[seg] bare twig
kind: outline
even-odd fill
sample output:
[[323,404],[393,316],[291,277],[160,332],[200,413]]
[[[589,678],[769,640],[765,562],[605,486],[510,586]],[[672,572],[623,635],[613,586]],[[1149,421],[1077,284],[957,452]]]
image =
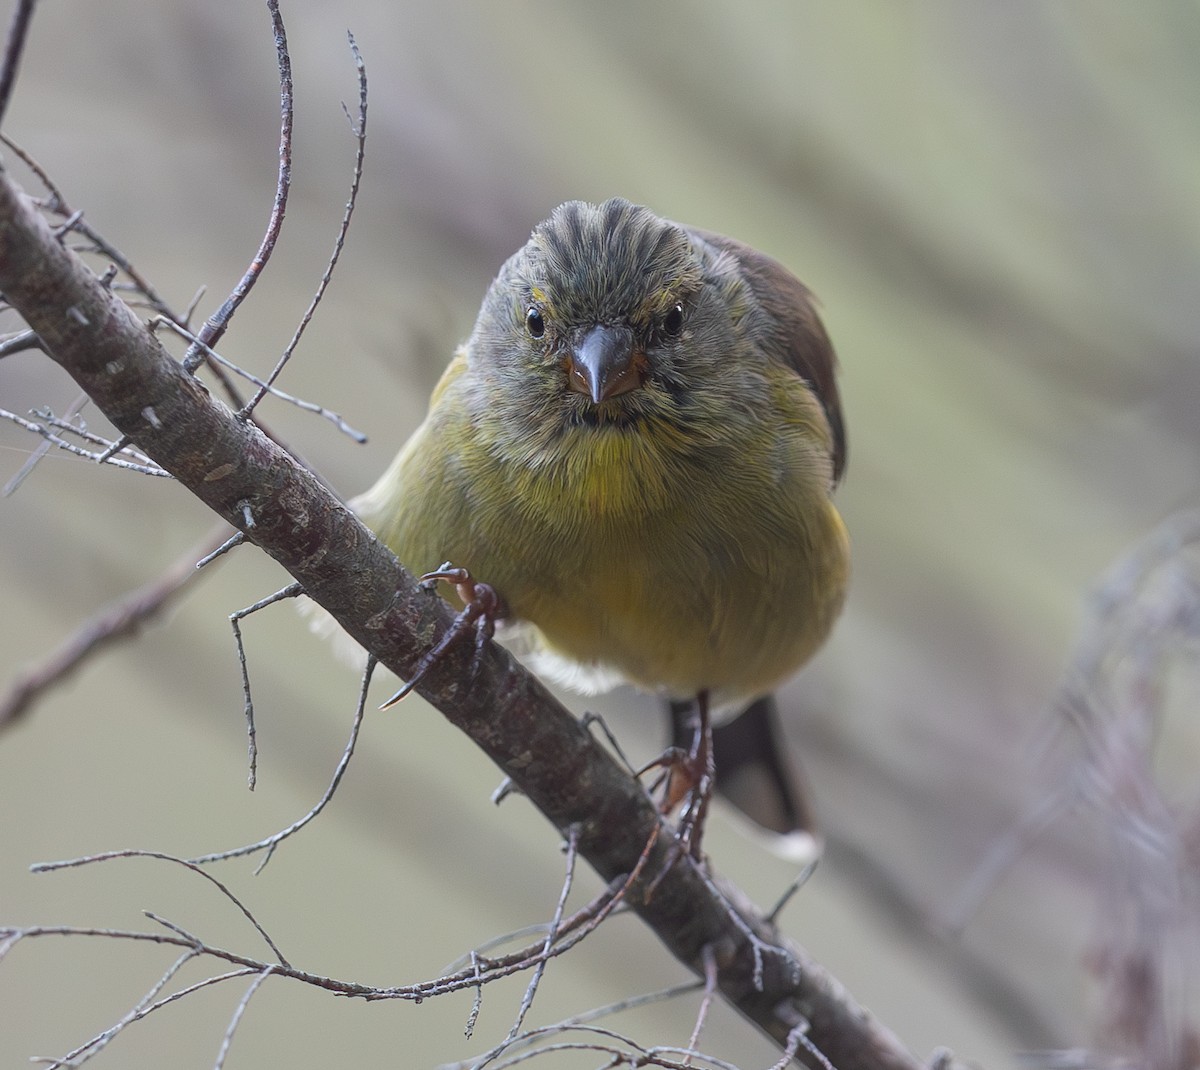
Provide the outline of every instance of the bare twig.
[[206,871],[195,860],[188,860],[160,852],[132,849],[103,853],[74,859],[35,864],[30,868],[33,873],[46,873],[68,868],[74,868],[118,859],[145,858],[169,862],[183,867],[199,875],[216,887],[243,915],[260,935],[281,964],[287,966],[288,962],[272,939],[250,911],[225,884]]
[[199,570],[205,568],[214,561],[247,541],[244,532],[237,531],[219,545],[195,561],[195,569]]
[[367,79],[365,65],[353,35],[348,33],[349,45],[355,61],[359,82],[359,105],[357,122],[350,120],[357,145],[350,191],[331,255],[314,295],[299,322],[292,337],[266,381],[259,384],[259,390],[239,412],[239,416],[246,417],[252,412],[270,389],[297,347],[325,293],[341,254],[357,200],[365,160],[367,108]]
[[277,0],[266,0],[273,26],[279,74],[281,120],[277,182],[274,200],[267,227],[256,254],[240,280],[223,303],[207,320],[198,334],[198,342],[189,347],[183,361],[185,369],[193,373],[205,359],[202,346],[215,347],[227,328],[234,314],[254,286],[270,259],[281,231],[291,183],[292,135],[294,113],[291,64],[284,25]]
[[573,826],[567,833],[565,876],[552,919],[547,929],[540,960],[535,967],[507,1039],[511,1041],[517,1036],[534,999],[549,960],[549,953],[558,938],[566,902],[573,884],[578,845],[578,828]]
[[368,689],[376,663],[373,658],[369,658],[363,676],[350,735],[329,785],[319,801],[302,817],[284,829],[264,839],[241,847],[196,857],[188,861],[193,864],[200,865],[227,860],[265,851],[263,859],[255,871],[256,875],[267,865],[279,843],[293,835],[315,819],[330,801],[335,793],[353,755],[364,717]]
[[372,1000],[401,999],[417,1001],[486,984],[532,968],[569,950],[604,921],[641,876],[635,871],[615,889],[604,894],[559,929],[564,931],[586,912],[588,920],[575,926],[572,937],[549,948],[543,943],[499,960],[484,960],[476,957],[470,968],[415,984],[382,988],[341,981],[297,969],[285,960],[268,934],[236,896],[226,886],[192,862],[156,852],[142,851],[120,851],[34,866],[34,872],[46,872],[123,858],[146,857],[170,862],[200,873],[234,903],[276,954],[277,962],[267,962],[212,945],[183,927],[148,910],[144,915],[168,931],[161,933],[68,926],[0,927],[0,960],[22,940],[52,936],[89,936],[137,942],[149,942],[181,947],[200,955],[224,961],[244,969],[221,978],[268,971],[339,994]]
[[[239,416],[248,415],[252,406],[267,393],[300,409],[319,416],[332,422],[340,431],[360,444],[366,442],[367,436],[349,425],[341,415],[315,403],[303,400],[285,392],[224,357],[205,342],[169,317],[160,317],[151,322],[151,327],[165,326],[191,342],[189,351],[200,350],[211,366],[223,367],[254,384],[259,388],[254,400],[239,411]],[[282,368],[282,361],[272,374],[272,379]],[[300,336],[298,332],[290,345],[294,347]],[[306,314],[310,317],[316,306],[311,305]]]
[[[63,416],[57,416],[49,410],[40,408],[33,410],[32,414],[42,421],[46,428],[74,437],[90,445],[103,447],[103,451],[94,455],[97,460],[112,450],[112,441],[97,433],[89,431],[84,422],[77,415],[86,399],[86,395],[82,395],[82,401],[77,399]],[[166,474],[156,467],[150,458],[131,444],[127,444],[119,451],[122,455],[121,460],[127,464],[140,465],[154,470],[153,474]]]
[[249,986],[235,1009],[225,1033],[214,1066],[214,1070],[222,1070],[229,1050],[231,1046],[234,1033],[252,997],[271,974],[276,971],[273,965],[260,972]]
[[[711,1007],[717,984],[717,967],[714,953],[712,947],[707,947],[702,950],[703,982],[703,994],[697,1011],[696,1020],[687,1045],[689,1052],[696,1050]],[[690,1065],[691,1054],[684,1058],[685,1065]]]
[[[690,981],[648,993],[640,993],[559,1021],[553,1024],[528,1031],[517,1037],[507,1050],[514,1051],[530,1046],[544,1036],[554,1036],[609,1016],[613,1016],[628,1010],[674,999],[697,990],[701,985],[699,981]],[[437,1070],[465,1070],[477,1064],[477,1058],[442,1065]]]
[[193,949],[183,953],[147,992],[129,1012],[111,1026],[57,1060],[36,1060],[46,1062],[51,1067],[67,1065],[78,1065],[97,1054],[129,1025],[143,1017],[155,1002],[159,994],[180,970],[200,953]]
[[5,337],[0,343],[0,359],[25,351],[42,348],[40,341],[34,332],[27,330],[23,330]]
[[796,875],[766,914],[767,918],[772,924],[776,924],[784,909],[798,891],[805,885],[815,872],[820,861],[819,857],[811,860]]
[[[120,468],[146,475],[170,478],[170,473],[165,469],[153,464],[143,464],[114,456],[115,452],[125,448],[129,441],[126,437],[116,443],[107,443],[102,451],[87,450],[58,434],[52,427],[61,421],[47,415],[41,422],[27,420],[9,411],[0,409],[0,419],[6,419],[28,431],[39,435],[52,445],[68,453],[99,463],[107,463]],[[97,437],[70,426],[67,432],[82,437]]]
[[44,187],[49,195],[49,201],[43,203],[48,210],[55,213],[67,215],[71,214],[60,191],[49,175],[36,159],[4,132],[0,132],[0,144],[4,145],[18,157],[34,174]]
[[[1,132],[0,141],[29,168],[45,188],[49,196],[45,206],[50,213],[63,217],[70,224],[69,230],[84,237],[90,245],[90,250],[103,257],[118,268],[130,281],[134,292],[141,295],[148,305],[158,313],[186,326],[190,312],[181,317],[174,313],[169,304],[121,251],[88,223],[82,211],[72,209],[60,189],[36,159],[20,145]],[[58,230],[65,233],[66,222]]]
[[304,593],[302,585],[293,583],[245,608],[236,611],[228,616],[235,640],[243,688],[245,718],[247,723],[248,745],[248,786],[251,791],[255,789],[257,770],[257,739],[248,666],[240,626],[240,621],[258,611],[282,600],[296,597]]
[[6,112],[24,49],[24,45],[35,5],[35,0],[18,0],[11,19],[5,45],[2,65],[0,65],[0,123]]
[[[17,490],[45,455],[49,453],[54,444],[45,438],[32,453],[18,471],[5,485],[0,496],[8,497]],[[74,420],[90,400],[85,393],[80,393],[67,409],[63,419],[69,421]],[[27,336],[35,339],[36,347],[40,349],[40,341],[33,331],[21,332],[21,337]]]
[[[809,1025],[806,1021],[796,1025],[789,1034],[781,1059],[770,1068],[770,1070],[785,1070],[786,1066],[794,1059],[802,1047],[821,1070],[835,1070],[834,1064],[815,1046],[808,1036]],[[952,1053],[943,1049],[942,1058],[945,1070],[949,1070],[953,1063]]]

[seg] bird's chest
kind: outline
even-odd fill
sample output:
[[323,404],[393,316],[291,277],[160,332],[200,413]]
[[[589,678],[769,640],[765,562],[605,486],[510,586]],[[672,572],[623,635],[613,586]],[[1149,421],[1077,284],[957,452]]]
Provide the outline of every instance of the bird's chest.
[[[599,463],[512,477],[503,515],[488,540],[496,558],[497,584],[516,616],[535,623],[552,645],[582,660],[617,663],[636,678],[643,660],[646,676],[662,675],[667,651],[684,651],[697,662],[726,656],[731,636],[755,627],[798,563],[800,531],[780,531],[781,491],[766,474],[739,466],[731,456],[718,464],[677,459],[673,465],[649,464],[644,456],[617,448]],[[519,541],[509,535],[517,530],[526,533]]]

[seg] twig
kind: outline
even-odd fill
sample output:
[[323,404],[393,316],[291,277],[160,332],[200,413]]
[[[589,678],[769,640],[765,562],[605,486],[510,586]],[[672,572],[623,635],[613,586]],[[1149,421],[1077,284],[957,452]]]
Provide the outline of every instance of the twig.
[[573,885],[578,846],[579,829],[574,826],[568,830],[566,852],[565,875],[552,919],[547,929],[540,960],[535,967],[507,1039],[511,1041],[516,1037],[533,1001],[549,960],[549,952],[558,938],[566,901]]
[[[697,1049],[698,1043],[710,1010],[716,990],[718,973],[715,955],[711,946],[706,946],[702,952],[703,976],[703,994],[697,1011],[696,1020],[687,1045],[689,1053]],[[684,1060],[684,1065],[690,1065],[692,1055],[688,1054]]]
[[[40,423],[27,420],[7,410],[0,409],[0,419],[6,419],[31,432],[39,435],[51,444],[68,453],[99,463],[107,463],[115,467],[137,472],[144,475],[172,478],[168,471],[156,465],[145,465],[113,456],[114,449],[124,448],[129,439],[123,439],[99,452],[90,451],[67,440],[53,431],[48,422]],[[72,429],[72,433],[81,434],[77,429]]]
[[[130,281],[129,288],[144,298],[147,305],[159,315],[186,329],[205,290],[203,286],[199,288],[183,314],[177,314],[165,299],[116,246],[91,226],[81,211],[72,210],[61,191],[36,159],[21,146],[0,131],[0,142],[7,146],[35,175],[45,188],[49,196],[45,206],[50,213],[63,216],[70,221],[72,231],[84,237],[90,244],[89,252],[100,255],[116,266]],[[212,371],[235,408],[242,404],[242,398],[235,385],[222,368],[213,366]]]
[[225,884],[206,871],[194,860],[187,860],[166,853],[135,849],[108,852],[73,859],[34,864],[30,872],[45,873],[118,859],[145,858],[165,861],[181,866],[199,875],[216,887],[242,914],[260,935],[282,965],[290,965],[273,940],[251,912]]
[[270,259],[282,228],[291,182],[293,111],[293,90],[290,58],[284,25],[277,0],[266,0],[272,21],[276,47],[280,89],[281,122],[279,148],[279,164],[275,195],[267,227],[256,254],[240,280],[222,304],[206,321],[198,335],[198,342],[190,346],[183,360],[184,369],[193,373],[205,359],[202,346],[215,347],[227,328],[234,314],[254,286]]
[[206,567],[221,556],[246,543],[247,537],[244,532],[236,531],[227,539],[214,549],[200,557],[195,563],[195,569],[200,570]]
[[[348,32],[349,45],[355,61],[359,82],[359,106],[357,123],[350,119],[357,145],[350,191],[332,251],[315,293],[278,361],[264,382],[259,383],[259,390],[239,412],[239,416],[245,418],[253,411],[272,386],[298,345],[324,295],[340,257],[355,207],[360,186],[365,156],[367,108],[367,79],[365,65],[353,35]],[[359,441],[365,441],[364,435]]]
[[297,597],[304,593],[302,585],[298,583],[293,583],[249,606],[231,613],[228,618],[234,635],[243,688],[244,704],[244,714],[247,722],[248,744],[248,788],[254,790],[256,782],[258,756],[253,704],[248,666],[240,626],[241,620],[258,611],[281,600]]
[[25,351],[42,348],[40,340],[34,332],[29,330],[24,330],[11,334],[0,341],[0,359]]
[[[83,421],[76,419],[83,403],[77,399],[64,416],[57,416],[50,410],[41,408],[33,410],[32,414],[42,421],[46,427],[75,437],[88,444],[105,447],[103,453],[96,455],[97,459],[112,450],[112,441],[99,434],[89,431]],[[155,468],[152,459],[135,447],[127,444],[122,450],[124,461]],[[86,395],[82,395],[83,401],[87,401]]]
[[[782,1057],[768,1070],[786,1070],[787,1065],[793,1060],[801,1046],[817,1062],[821,1070],[836,1070],[829,1060],[808,1038],[809,1023],[801,1021],[789,1033]],[[953,1056],[946,1052],[946,1070],[953,1066]]]
[[276,971],[273,965],[268,967],[257,975],[237,1005],[226,1030],[214,1066],[214,1070],[222,1070],[231,1045],[234,1033],[252,997],[271,974]]
[[194,948],[183,953],[130,1011],[110,1027],[90,1039],[58,1060],[50,1061],[48,1066],[77,1065],[97,1054],[129,1025],[143,1017],[158,995],[183,966],[199,955]]
[[[120,1023],[120,1028],[124,1029],[132,1024],[152,1015],[156,1011],[189,996],[194,992],[237,978],[243,978],[253,971],[249,969],[235,969],[227,973],[211,976],[172,993],[144,1006],[139,1006],[137,1012]],[[70,1060],[71,1065],[77,1066],[86,1062],[108,1044],[108,1038],[98,1047],[91,1047],[105,1035],[101,1033],[82,1045],[83,1051],[82,1056]],[[35,1059],[34,1062],[48,1063],[48,1070],[67,1065],[68,1057],[58,1059]]]
[[276,953],[278,962],[270,963],[212,945],[175,923],[151,911],[145,911],[145,916],[168,931],[162,933],[69,926],[0,927],[0,962],[21,940],[52,936],[88,936],[136,942],[148,942],[180,947],[245,968],[244,972],[261,973],[271,967],[276,974],[342,995],[372,1000],[401,999],[417,1001],[490,983],[534,967],[544,959],[563,954],[596,928],[612,911],[638,879],[639,874],[632,874],[619,888],[596,901],[589,920],[578,928],[571,939],[560,942],[548,950],[539,945],[521,956],[511,956],[499,961],[476,960],[469,969],[414,984],[381,988],[337,980],[297,969],[285,961],[263,929],[235,896],[218,881],[197,868],[196,863],[153,852],[123,851],[40,865],[37,872],[74,867],[125,857],[149,857],[180,864],[203,874],[238,906]]
[[6,111],[24,50],[24,45],[35,5],[35,0],[18,0],[11,19],[6,40],[2,66],[0,66],[0,123]]
[[[259,389],[252,404],[268,393],[300,409],[322,417],[333,423],[340,431],[360,444],[367,441],[367,436],[349,425],[341,415],[320,405],[296,397],[283,391],[224,357],[194,334],[169,317],[159,317],[151,323],[151,327],[165,326],[190,342],[189,353],[198,349],[209,362],[211,368],[214,364],[227,369],[256,385]],[[238,416],[248,415],[251,407],[250,403],[239,411]],[[305,314],[310,317],[316,306],[311,306]],[[276,368],[271,377],[282,369],[282,362]],[[293,345],[299,341],[299,333],[293,339]]]
[[[543,1036],[552,1036],[622,1012],[677,998],[683,995],[696,991],[700,984],[694,980],[647,993],[642,993],[563,1019],[556,1023],[528,1031],[515,1039],[508,1050],[512,1051],[530,1046]],[[477,1058],[439,1065],[438,1070],[465,1070],[477,1064]]]
[[805,885],[815,872],[818,866],[820,857],[811,860],[806,864],[789,884],[766,914],[766,920],[772,925],[776,924],[784,909],[797,892]]
[[10,138],[6,133],[0,131],[0,142],[16,155],[34,174],[46,189],[50,199],[45,205],[49,211],[60,214],[71,214],[59,189],[39,162],[21,146]]
[[318,802],[301,818],[286,828],[262,840],[237,848],[196,857],[188,860],[193,865],[203,865],[265,851],[265,856],[255,871],[256,876],[266,866],[279,843],[293,835],[313,820],[331,800],[353,755],[364,717],[368,689],[376,663],[370,656],[363,677],[349,738],[327,789]]
[[60,189],[41,165],[30,153],[4,133],[0,133],[0,141],[30,169],[46,189],[49,196],[46,209],[53,214],[64,217],[70,224],[70,230],[84,237],[91,244],[91,250],[115,265],[130,280],[133,290],[144,297],[149,306],[158,313],[186,326],[191,309],[182,318],[174,313],[169,304],[121,251],[90,225],[82,212],[71,208]]
[[[0,496],[7,497],[14,493],[26,479],[40,461],[51,449],[53,445],[49,440],[43,440],[17,472],[5,485]],[[82,393],[68,406],[64,419],[71,420],[78,416],[89,400],[87,393]],[[40,342],[33,331],[25,331],[21,336],[33,337],[38,348],[40,348]]]
[[467,1040],[471,1038],[481,1010],[482,1004],[483,989],[481,967],[481,957],[475,950],[470,953],[470,962],[478,982],[475,986],[475,993],[464,1029],[464,1035]]

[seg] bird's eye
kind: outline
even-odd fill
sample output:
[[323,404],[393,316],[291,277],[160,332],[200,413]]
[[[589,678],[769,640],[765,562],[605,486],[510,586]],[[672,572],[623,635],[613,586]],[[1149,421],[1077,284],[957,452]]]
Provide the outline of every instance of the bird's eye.
[[545,325],[543,317],[539,310],[535,307],[531,307],[527,310],[525,323],[529,334],[534,338],[540,338],[544,335],[545,329]]
[[662,333],[666,338],[677,338],[683,329],[683,305],[677,302],[667,313],[662,322]]

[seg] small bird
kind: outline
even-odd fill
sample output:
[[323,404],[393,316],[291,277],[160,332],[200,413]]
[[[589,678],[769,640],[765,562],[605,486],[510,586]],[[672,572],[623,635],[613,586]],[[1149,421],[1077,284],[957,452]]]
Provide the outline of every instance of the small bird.
[[[748,759],[775,765],[766,775],[782,794],[768,823],[785,833],[799,808],[775,748],[770,693],[797,670],[826,639],[843,604],[850,560],[846,529],[830,497],[845,467],[845,442],[832,347],[807,288],[775,260],[735,240],[665,220],[646,208],[616,197],[597,205],[572,200],[559,206],[503,266],[488,290],[474,328],[433,391],[427,416],[376,484],[350,504],[409,569],[451,581],[459,603],[485,591],[495,611],[519,625],[531,667],[553,681],[593,694],[623,681],[670,699],[677,745],[661,762],[671,773],[664,810],[686,797],[687,844],[695,855],[714,770],[719,789]],[[747,711],[712,740],[709,711],[736,711]]]

